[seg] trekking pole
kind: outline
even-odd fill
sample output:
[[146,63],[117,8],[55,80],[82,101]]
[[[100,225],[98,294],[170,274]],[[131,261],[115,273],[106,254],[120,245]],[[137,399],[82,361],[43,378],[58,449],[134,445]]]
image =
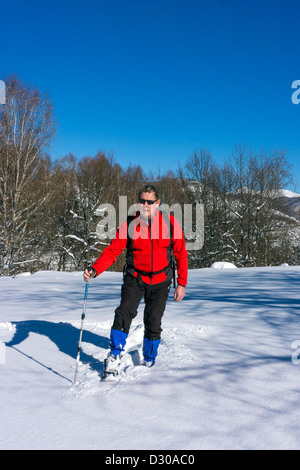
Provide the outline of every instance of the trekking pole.
[[86,282],[85,292],[83,308],[81,319],[81,327],[79,339],[77,355],[76,364],[76,366],[74,378],[74,385],[76,385],[76,381],[77,377],[79,362],[80,358],[81,346],[81,342],[82,338],[83,328],[85,317],[86,304],[87,300],[88,288],[88,282]]

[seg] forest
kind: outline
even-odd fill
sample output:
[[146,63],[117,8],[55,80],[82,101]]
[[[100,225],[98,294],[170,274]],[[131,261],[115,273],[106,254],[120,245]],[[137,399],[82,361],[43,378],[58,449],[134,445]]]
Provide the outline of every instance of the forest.
[[[196,234],[197,222],[195,212],[200,203],[204,210],[203,237],[204,242],[200,249],[189,249],[189,268],[209,267],[214,261],[230,261],[238,267],[278,265],[284,263],[291,265],[300,265],[300,200],[296,210],[292,209],[284,190],[293,183],[293,175],[286,151],[278,149],[254,151],[250,145],[237,144],[230,154],[225,156],[220,164],[208,150],[200,146],[177,168],[170,168],[167,172],[145,173],[140,165],[121,167],[114,155],[99,150],[97,154],[79,159],[70,153],[53,161],[49,152],[57,131],[54,106],[48,95],[15,76],[10,76],[6,81],[6,103],[0,107],[0,274],[13,276],[19,273],[43,270],[73,271],[82,270],[96,259],[110,242],[110,237],[98,237],[97,226],[106,216],[105,210],[99,211],[99,207],[109,204],[115,207],[119,222],[120,197],[126,196],[128,207],[136,203],[139,189],[146,183],[154,184],[159,191],[161,202],[171,208],[186,205],[193,208],[192,223]],[[110,269],[119,271],[123,270],[124,258],[123,254]]]

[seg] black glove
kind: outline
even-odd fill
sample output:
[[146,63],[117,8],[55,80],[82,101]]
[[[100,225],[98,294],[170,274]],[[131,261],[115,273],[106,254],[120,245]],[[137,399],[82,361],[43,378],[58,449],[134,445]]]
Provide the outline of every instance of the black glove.
[[91,266],[88,266],[87,269],[89,273],[91,278],[93,278],[97,276],[97,272],[96,269]]

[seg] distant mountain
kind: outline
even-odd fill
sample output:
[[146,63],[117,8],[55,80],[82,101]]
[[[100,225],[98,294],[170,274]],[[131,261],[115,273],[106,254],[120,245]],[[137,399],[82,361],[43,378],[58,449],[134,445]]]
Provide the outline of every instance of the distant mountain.
[[280,203],[282,203],[286,209],[290,216],[291,216],[300,221],[300,194],[294,193],[288,190],[281,190],[281,194],[278,199]]

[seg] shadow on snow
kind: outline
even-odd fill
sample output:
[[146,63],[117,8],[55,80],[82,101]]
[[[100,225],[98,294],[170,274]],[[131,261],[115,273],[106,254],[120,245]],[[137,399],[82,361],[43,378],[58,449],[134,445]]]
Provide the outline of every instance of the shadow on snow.
[[[15,347],[28,338],[30,333],[34,333],[48,337],[58,348],[63,353],[68,355],[74,359],[74,366],[76,361],[79,336],[80,330],[68,323],[57,323],[46,321],[31,320],[27,321],[11,322],[16,328],[14,336],[11,341],[7,342],[6,346],[12,348],[47,369],[69,381],[71,381],[58,372],[47,366],[36,359],[21,351]],[[82,341],[90,343],[97,347],[105,349],[109,349],[109,338],[84,330],[83,333]],[[97,371],[101,376],[103,372],[103,363],[91,355],[81,351],[80,356],[81,363],[88,364],[91,369]]]

